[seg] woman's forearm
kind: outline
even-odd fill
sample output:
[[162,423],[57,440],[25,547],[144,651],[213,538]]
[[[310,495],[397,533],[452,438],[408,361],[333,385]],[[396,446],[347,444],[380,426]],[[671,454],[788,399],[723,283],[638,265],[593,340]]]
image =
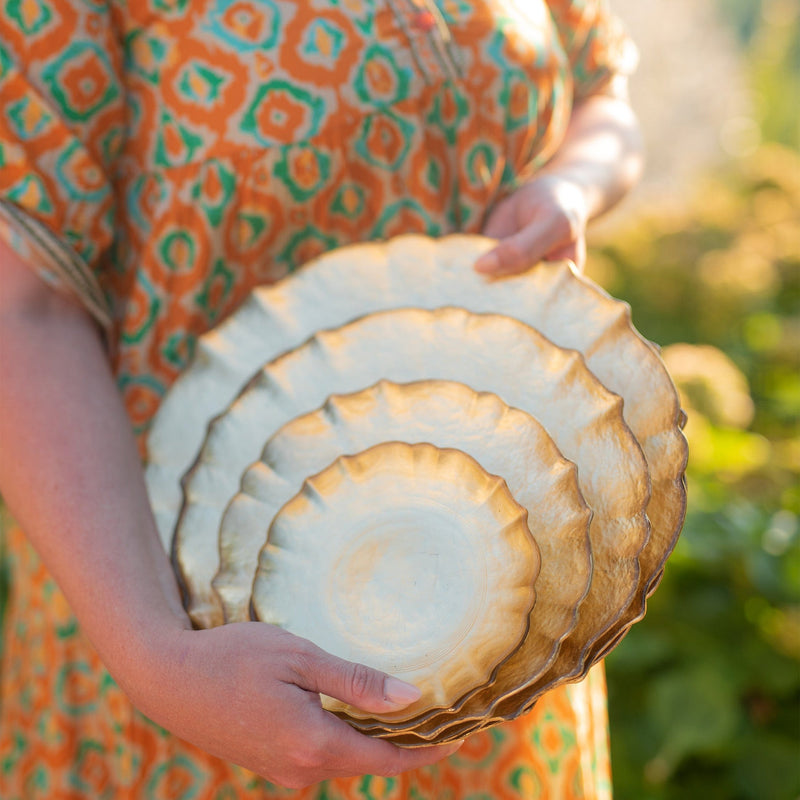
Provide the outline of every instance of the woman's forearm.
[[134,439],[97,330],[88,315],[72,302],[52,292],[11,251],[3,249],[3,287],[0,308],[0,492],[64,592],[102,658],[111,665],[131,660],[142,631],[155,631],[161,625],[178,628],[187,626],[170,568],[151,517]]

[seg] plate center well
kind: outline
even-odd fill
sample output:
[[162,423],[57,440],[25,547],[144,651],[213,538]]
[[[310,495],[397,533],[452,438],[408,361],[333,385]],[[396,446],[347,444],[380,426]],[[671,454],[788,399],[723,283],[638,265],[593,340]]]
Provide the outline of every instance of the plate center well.
[[486,567],[482,555],[475,545],[481,536],[464,529],[477,521],[463,519],[429,498],[407,498],[408,507],[387,509],[367,515],[353,522],[354,535],[333,566],[325,590],[325,607],[331,610],[332,623],[355,650],[377,656],[372,665],[395,673],[415,670],[441,659],[458,646],[473,626],[486,599]]

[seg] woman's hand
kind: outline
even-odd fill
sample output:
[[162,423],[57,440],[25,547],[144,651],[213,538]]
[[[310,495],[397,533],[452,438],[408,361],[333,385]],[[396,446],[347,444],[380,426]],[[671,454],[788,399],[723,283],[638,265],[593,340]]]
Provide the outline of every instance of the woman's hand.
[[476,271],[489,275],[498,276],[521,272],[542,260],[570,259],[582,270],[586,252],[585,235],[589,214],[588,200],[580,185],[569,179],[555,173],[542,175],[525,184],[501,202],[491,213],[484,229],[484,235],[500,240],[497,246],[479,258],[475,266]]
[[152,653],[122,663],[116,677],[125,691],[145,714],[177,735],[218,756],[234,762],[280,785],[297,789],[329,778],[366,774],[388,776],[433,763],[457,750],[459,744],[404,750],[389,743],[362,735],[320,706],[321,692],[373,713],[399,709],[419,698],[418,689],[378,671],[336,658],[307,641],[268,624],[253,622],[227,625],[204,631],[181,630],[151,641]]
[[624,90],[617,86],[622,95],[593,95],[574,108],[564,140],[558,150],[542,171],[499,203],[489,217],[483,233],[499,240],[499,244],[476,261],[475,270],[491,277],[522,272],[543,259],[570,259],[582,270],[585,260],[585,234],[588,221],[600,215],[620,200],[639,178],[643,164],[642,144],[637,120],[624,95]]

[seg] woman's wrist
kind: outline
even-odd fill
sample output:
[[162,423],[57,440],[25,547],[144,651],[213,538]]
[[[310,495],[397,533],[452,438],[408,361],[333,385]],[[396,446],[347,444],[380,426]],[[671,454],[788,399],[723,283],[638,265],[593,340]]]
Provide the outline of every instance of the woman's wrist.
[[477,271],[490,276],[498,276],[522,272],[542,260],[571,259],[580,269],[585,259],[585,231],[589,220],[600,215],[616,203],[637,181],[642,168],[642,149],[636,117],[625,100],[606,96],[592,96],[574,109],[565,138],[556,154],[546,165],[494,208],[484,228],[484,233],[499,240],[496,247],[479,258],[474,266]]
[[[182,609],[177,610],[170,598],[156,590],[151,583],[150,591],[146,594],[130,594],[112,599],[110,608],[81,608],[79,603],[76,609],[85,633],[112,674],[124,682],[126,678],[137,665],[150,664],[168,651],[168,645],[192,628],[188,617]],[[113,596],[113,588],[107,594]]]
[[588,170],[579,165],[548,165],[535,176],[524,182],[520,188],[523,190],[531,184],[550,184],[550,194],[555,202],[571,220],[576,231],[585,231],[589,221],[601,213],[601,194],[598,190],[596,182]]
[[587,221],[599,216],[618,202],[638,181],[641,176],[644,161],[642,140],[638,120],[631,106],[624,98],[601,94],[588,97],[574,108],[565,140],[553,158],[544,167],[538,175],[555,175],[577,186],[584,192],[587,208]]
[[498,245],[476,261],[475,268],[478,272],[491,276],[521,272],[541,260],[571,259],[581,268],[585,253],[585,233],[590,211],[590,188],[573,178],[554,170],[538,175],[520,187],[508,198],[501,202],[492,214],[484,230],[485,234],[499,240]]

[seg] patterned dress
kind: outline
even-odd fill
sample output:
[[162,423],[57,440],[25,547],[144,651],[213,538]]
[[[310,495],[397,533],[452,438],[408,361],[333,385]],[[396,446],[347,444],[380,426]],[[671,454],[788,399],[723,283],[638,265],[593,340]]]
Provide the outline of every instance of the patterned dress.
[[[234,310],[254,285],[276,280],[320,252],[340,245],[407,232],[479,231],[491,205],[550,157],[562,139],[574,101],[605,88],[613,75],[628,69],[631,47],[599,0],[68,0],[3,0],[0,16],[0,232],[53,286],[77,296],[106,332],[120,390],[141,439],[165,391],[191,357],[196,337]],[[168,734],[132,709],[85,639],[66,602],[20,531],[10,530],[5,543],[11,585],[4,626],[0,698],[0,795],[4,800],[82,798],[213,799],[290,797],[335,800],[370,797],[427,800],[495,798],[607,798],[610,794],[603,673],[597,667],[583,683],[553,690],[526,717],[471,737],[456,755],[437,765],[390,779],[366,777],[332,781],[298,792],[274,788],[242,769],[215,759]]]

